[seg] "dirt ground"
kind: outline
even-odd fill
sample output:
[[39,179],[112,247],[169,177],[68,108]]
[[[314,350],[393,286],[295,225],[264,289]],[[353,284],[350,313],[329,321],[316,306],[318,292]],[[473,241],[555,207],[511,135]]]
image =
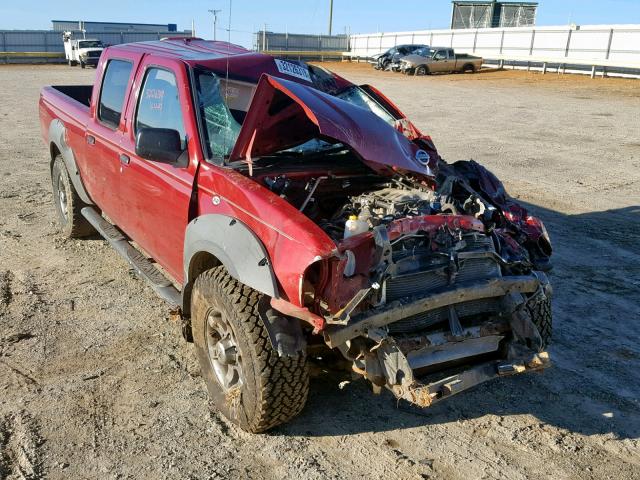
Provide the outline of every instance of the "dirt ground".
[[298,419],[263,436],[241,432],[210,410],[191,346],[183,342],[165,307],[103,240],[65,241],[55,229],[47,151],[41,139],[37,105],[39,88],[48,84],[92,83],[95,70],[58,66],[0,66],[0,478],[300,478],[587,479],[640,479],[640,81],[505,72],[419,77],[374,71],[365,64],[335,64],[328,66],[355,82],[373,84],[387,94],[425,132],[430,133],[447,161],[475,158],[500,176],[512,194],[543,218],[554,242],[555,335],[551,353],[556,366],[544,373],[492,381],[423,412],[398,408],[390,394],[372,396],[364,382],[354,381],[339,389],[343,376],[328,371],[313,380],[308,405]]

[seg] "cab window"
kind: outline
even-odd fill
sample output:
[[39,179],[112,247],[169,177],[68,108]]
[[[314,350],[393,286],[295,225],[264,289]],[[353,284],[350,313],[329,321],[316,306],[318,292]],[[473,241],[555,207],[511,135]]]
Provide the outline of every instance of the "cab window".
[[134,122],[134,132],[136,133],[143,128],[159,128],[176,130],[180,134],[182,150],[186,149],[186,136],[176,78],[173,72],[159,68],[149,68],[145,75]]
[[448,58],[447,51],[445,50],[439,50],[435,55],[435,59],[438,60],[443,60]]
[[104,76],[100,97],[98,111],[98,117],[100,121],[114,129],[119,125],[128,84],[132,68],[132,63],[127,61],[113,59],[108,62]]

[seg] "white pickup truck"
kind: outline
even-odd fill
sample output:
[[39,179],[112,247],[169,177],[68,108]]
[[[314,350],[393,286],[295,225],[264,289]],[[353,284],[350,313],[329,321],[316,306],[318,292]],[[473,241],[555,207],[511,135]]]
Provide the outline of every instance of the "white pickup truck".
[[99,39],[73,39],[71,32],[65,32],[63,37],[65,56],[69,66],[77,66],[79,63],[82,69],[89,65],[97,66],[101,54],[105,47]]

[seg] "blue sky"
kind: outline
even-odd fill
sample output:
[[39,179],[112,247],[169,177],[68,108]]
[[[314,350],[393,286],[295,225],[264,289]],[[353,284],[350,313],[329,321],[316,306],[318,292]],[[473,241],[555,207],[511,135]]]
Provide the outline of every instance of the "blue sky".
[[[198,37],[212,38],[212,18],[207,9],[223,9],[218,25],[224,29],[228,24],[229,0],[161,0],[145,1],[137,0],[0,0],[0,29],[50,29],[50,20],[58,19],[155,23],[177,23],[179,29],[189,29],[194,19]],[[400,2],[385,0],[334,0],[333,33],[364,33],[378,31],[398,31],[449,27],[452,3],[448,0],[404,0]],[[267,30],[297,33],[325,33],[327,29],[329,0],[232,0],[231,25],[231,41],[251,47],[252,33],[267,23]],[[537,23],[539,25],[634,23],[640,23],[640,0],[540,0]]]

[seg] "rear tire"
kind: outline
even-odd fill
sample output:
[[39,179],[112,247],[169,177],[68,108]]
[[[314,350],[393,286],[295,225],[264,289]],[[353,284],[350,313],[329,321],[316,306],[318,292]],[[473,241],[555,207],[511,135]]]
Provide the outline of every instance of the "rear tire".
[[82,69],[85,69],[86,68],[86,64],[82,61],[80,61],[80,65]]
[[88,236],[96,232],[86,219],[81,215],[81,209],[86,206],[77,193],[72,183],[67,168],[60,154],[54,160],[52,167],[51,174],[54,202],[59,224],[63,235],[69,238],[80,238]]
[[429,74],[429,70],[427,66],[423,65],[422,65],[415,67],[415,75],[418,76],[422,76],[427,75]]
[[218,266],[201,274],[194,283],[191,302],[192,333],[197,355],[210,398],[221,413],[232,422],[244,430],[254,433],[262,432],[288,421],[300,413],[304,406],[308,395],[309,379],[306,355],[294,357],[280,357],[271,344],[267,331],[261,318],[268,306],[268,297],[242,284],[231,277],[223,266]]
[[475,73],[476,69],[474,65],[472,64],[468,64],[463,67],[463,73]]
[[531,318],[538,330],[542,339],[542,347],[545,348],[550,344],[552,337],[552,315],[551,302],[549,298],[546,299],[527,307],[531,316]]

